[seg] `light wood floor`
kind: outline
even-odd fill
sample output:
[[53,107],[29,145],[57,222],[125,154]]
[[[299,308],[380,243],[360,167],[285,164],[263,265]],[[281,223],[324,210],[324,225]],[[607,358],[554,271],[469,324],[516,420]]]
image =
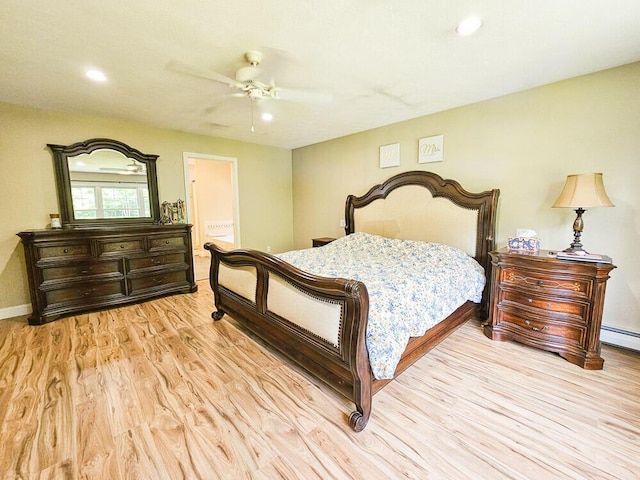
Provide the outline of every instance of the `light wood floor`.
[[605,368],[601,371],[584,371],[553,354],[510,343],[491,342],[471,320],[375,396],[373,414],[365,431],[355,434],[345,422],[353,405],[333,391],[314,382],[237,329],[228,318],[214,324],[210,318],[212,299],[207,283],[200,281],[197,294],[174,296],[133,306],[71,317],[42,326],[28,327],[24,318],[0,320],[0,479],[45,479],[98,478],[109,479],[370,479],[637,479],[640,475],[640,355],[604,345]]

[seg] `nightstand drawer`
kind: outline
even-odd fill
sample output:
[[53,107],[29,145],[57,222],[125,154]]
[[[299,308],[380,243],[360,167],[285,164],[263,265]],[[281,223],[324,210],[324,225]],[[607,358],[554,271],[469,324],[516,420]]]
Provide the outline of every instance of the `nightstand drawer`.
[[561,294],[585,297],[589,297],[591,290],[591,280],[589,279],[568,275],[551,275],[547,272],[517,268],[511,268],[507,267],[502,269],[500,282],[506,285],[512,285],[517,288],[524,288],[535,291],[541,291],[553,292]]
[[514,325],[527,332],[529,336],[534,335],[547,335],[555,337],[562,338],[566,341],[574,342],[577,344],[582,344],[586,328],[575,325],[571,326],[563,322],[557,323],[544,318],[538,318],[534,315],[528,315],[506,309],[501,313],[501,323],[506,323]]
[[506,289],[501,292],[499,303],[508,302],[525,307],[529,307],[544,310],[550,312],[577,316],[583,319],[586,314],[587,304],[578,302],[546,298],[540,296],[528,295],[520,291],[515,291]]

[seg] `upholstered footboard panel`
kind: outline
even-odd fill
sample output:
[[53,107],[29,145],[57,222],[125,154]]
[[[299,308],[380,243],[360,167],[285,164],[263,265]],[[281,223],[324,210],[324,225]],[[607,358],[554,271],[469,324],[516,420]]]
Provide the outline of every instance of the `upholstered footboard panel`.
[[355,402],[356,410],[350,416],[349,423],[354,430],[359,431],[365,427],[371,413],[372,377],[365,341],[368,307],[368,294],[364,284],[351,280],[321,277],[304,272],[271,255],[251,250],[223,251],[210,242],[204,245],[212,254],[210,277],[216,310],[211,316],[217,321],[226,313],[299,365]]

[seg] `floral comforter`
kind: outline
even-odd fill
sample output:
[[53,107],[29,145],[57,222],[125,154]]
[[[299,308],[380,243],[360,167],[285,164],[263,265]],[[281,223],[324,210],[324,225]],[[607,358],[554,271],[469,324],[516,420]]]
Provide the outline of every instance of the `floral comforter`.
[[460,249],[440,244],[387,238],[359,232],[338,239],[322,247],[281,253],[278,257],[303,270],[317,275],[358,280],[366,285],[369,295],[369,315],[366,336],[366,342],[373,374],[378,379],[393,378],[395,370],[410,337],[423,335],[427,330],[449,315],[467,300],[480,303],[485,282],[484,270],[475,260]]

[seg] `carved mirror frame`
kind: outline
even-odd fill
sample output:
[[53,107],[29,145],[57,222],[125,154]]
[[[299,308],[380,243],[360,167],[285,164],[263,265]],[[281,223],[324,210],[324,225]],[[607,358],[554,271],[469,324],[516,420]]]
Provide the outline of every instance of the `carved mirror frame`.
[[[63,227],[96,226],[148,223],[159,223],[160,213],[157,183],[156,162],[158,155],[146,154],[119,141],[105,138],[95,138],[67,146],[51,144],[47,145],[53,154],[55,170],[56,183],[61,220]],[[90,219],[76,219],[74,212],[68,158],[83,154],[89,154],[97,150],[113,150],[129,158],[142,163],[146,166],[147,181],[151,217],[104,218]]]

